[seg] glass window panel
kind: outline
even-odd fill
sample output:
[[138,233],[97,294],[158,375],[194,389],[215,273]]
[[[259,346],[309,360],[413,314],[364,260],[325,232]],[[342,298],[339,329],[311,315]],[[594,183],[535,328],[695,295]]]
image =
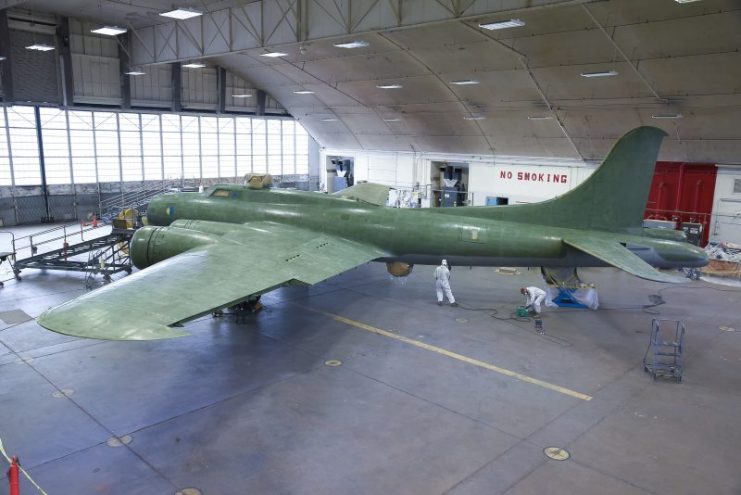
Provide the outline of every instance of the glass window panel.
[[219,117],[218,122],[219,132],[223,134],[224,133],[235,133],[235,118],[231,117]]
[[68,111],[69,119],[69,125],[70,129],[76,129],[83,130],[92,129],[93,124],[92,121],[92,112],[86,111]]
[[122,131],[137,131],[140,129],[139,118],[139,114],[133,113],[119,113],[119,129]]
[[219,152],[219,136],[215,133],[201,133],[201,154],[204,156],[218,156]]
[[38,157],[27,157],[13,156],[13,162],[15,181],[15,185],[40,185],[41,183],[40,169]]
[[52,108],[42,107],[40,110],[41,123],[42,129],[66,129],[67,127],[65,111],[57,108]]
[[98,156],[118,156],[118,137],[116,131],[100,131],[96,130],[96,150]]
[[180,116],[175,114],[161,114],[162,122],[162,132],[180,132]]
[[143,132],[142,136],[143,144],[142,148],[144,156],[159,157],[162,153],[160,140],[160,136],[159,132]]
[[193,157],[197,158],[200,156],[199,137],[198,133],[189,133],[183,132],[182,139],[182,148],[183,156]]
[[121,162],[123,175],[123,181],[142,181],[142,162],[141,157],[126,156],[121,158]]
[[181,156],[163,156],[164,166],[164,174],[166,180],[172,180],[182,178],[182,160]]
[[76,158],[79,157],[94,157],[95,155],[94,138],[93,131],[89,130],[70,130],[70,142],[72,150],[72,156]]
[[96,130],[117,130],[116,114],[111,112],[94,112],[94,118],[95,126]]
[[183,156],[183,177],[186,179],[201,179],[200,156],[186,155]]
[[267,157],[264,155],[254,155],[253,158],[253,172],[258,173],[267,173]]
[[13,157],[36,157],[38,160],[38,143],[35,129],[23,128],[16,128],[10,127],[10,133],[11,145]]
[[202,116],[200,119],[201,133],[205,132],[214,133],[218,132],[219,128],[218,127],[218,119],[215,117],[206,117]]
[[9,160],[7,155],[0,155],[0,185],[7,186],[12,185]]
[[182,156],[181,137],[179,133],[167,133],[162,135],[162,140],[163,154],[166,156]]
[[214,156],[202,156],[202,172],[203,178],[215,178],[220,177],[219,172],[219,161],[218,157]]
[[163,180],[162,171],[162,160],[158,155],[157,157],[145,156],[144,159],[144,180]]
[[121,144],[121,154],[124,156],[140,156],[142,152],[141,145],[141,140],[139,132],[123,131],[119,133]]
[[48,184],[71,184],[70,166],[69,157],[45,157],[45,161],[46,179]]
[[67,130],[50,130],[44,129],[42,135],[44,154],[45,157],[67,157],[69,154]]
[[283,121],[282,126],[282,135],[283,137],[282,141],[283,161],[282,159],[283,167],[283,174],[295,174],[295,126],[294,121]]
[[78,157],[73,159],[73,170],[76,184],[93,183],[97,182],[96,169],[96,161],[94,157]]
[[7,108],[7,116],[8,120],[7,124],[9,127],[26,128],[30,128],[35,129],[35,119],[33,107],[23,106],[13,106]]
[[267,120],[267,143],[268,165],[268,172],[273,175],[283,175],[282,150],[281,120]]
[[198,117],[188,116],[181,116],[181,127],[183,132],[199,132],[198,127]]

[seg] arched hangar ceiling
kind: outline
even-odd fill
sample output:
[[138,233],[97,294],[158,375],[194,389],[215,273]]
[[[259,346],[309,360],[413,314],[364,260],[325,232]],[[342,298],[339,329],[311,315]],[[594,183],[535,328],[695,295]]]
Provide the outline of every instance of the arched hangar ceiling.
[[[271,94],[301,122],[321,144],[333,148],[601,158],[617,136],[638,125],[657,125],[670,134],[661,158],[688,161],[741,162],[741,4],[735,0],[701,0],[682,4],[674,0],[383,0],[286,0],[194,2],[183,3],[209,12],[194,20],[164,23],[155,18],[150,24],[133,0],[109,0],[99,5],[115,4],[127,19],[136,20],[132,56],[141,65],[204,58],[230,69]],[[481,24],[518,18],[525,25],[493,31],[481,28]],[[349,49],[334,45],[356,40],[367,46]],[[148,13],[172,2],[149,2]],[[585,77],[581,74],[613,71],[613,76]],[[271,59],[260,55],[275,50],[287,55]],[[459,85],[453,82],[469,80],[479,84]],[[378,88],[385,85],[400,85],[393,89]],[[101,19],[119,23],[119,18]]]

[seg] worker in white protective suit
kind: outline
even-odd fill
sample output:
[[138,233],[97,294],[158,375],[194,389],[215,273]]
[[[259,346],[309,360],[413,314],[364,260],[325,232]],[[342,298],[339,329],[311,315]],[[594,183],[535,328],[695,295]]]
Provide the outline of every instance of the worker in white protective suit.
[[443,299],[443,292],[452,306],[458,306],[452,293],[449,281],[450,277],[450,271],[448,265],[447,260],[443,259],[440,266],[435,269],[436,289],[437,301],[438,305],[442,305]]
[[544,301],[546,296],[546,292],[539,288],[534,286],[525,288],[521,288],[520,292],[527,297],[526,304],[526,309],[533,311],[536,315],[540,315],[541,311],[541,305]]

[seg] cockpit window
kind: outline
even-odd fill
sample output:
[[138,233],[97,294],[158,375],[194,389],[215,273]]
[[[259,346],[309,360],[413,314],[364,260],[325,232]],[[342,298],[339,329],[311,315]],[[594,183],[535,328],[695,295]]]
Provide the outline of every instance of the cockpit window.
[[213,197],[224,198],[228,198],[230,195],[230,191],[225,189],[216,189],[212,195]]

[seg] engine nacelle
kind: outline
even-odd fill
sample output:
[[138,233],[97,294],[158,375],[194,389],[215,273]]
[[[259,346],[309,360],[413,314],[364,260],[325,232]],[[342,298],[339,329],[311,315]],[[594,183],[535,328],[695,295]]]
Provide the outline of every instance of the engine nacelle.
[[196,247],[211,244],[217,242],[217,237],[212,234],[176,227],[163,227],[145,226],[136,231],[130,243],[130,257],[133,264],[136,268],[142,269]]
[[414,265],[402,262],[387,262],[386,265],[388,273],[395,277],[405,277],[409,275],[412,271]]

